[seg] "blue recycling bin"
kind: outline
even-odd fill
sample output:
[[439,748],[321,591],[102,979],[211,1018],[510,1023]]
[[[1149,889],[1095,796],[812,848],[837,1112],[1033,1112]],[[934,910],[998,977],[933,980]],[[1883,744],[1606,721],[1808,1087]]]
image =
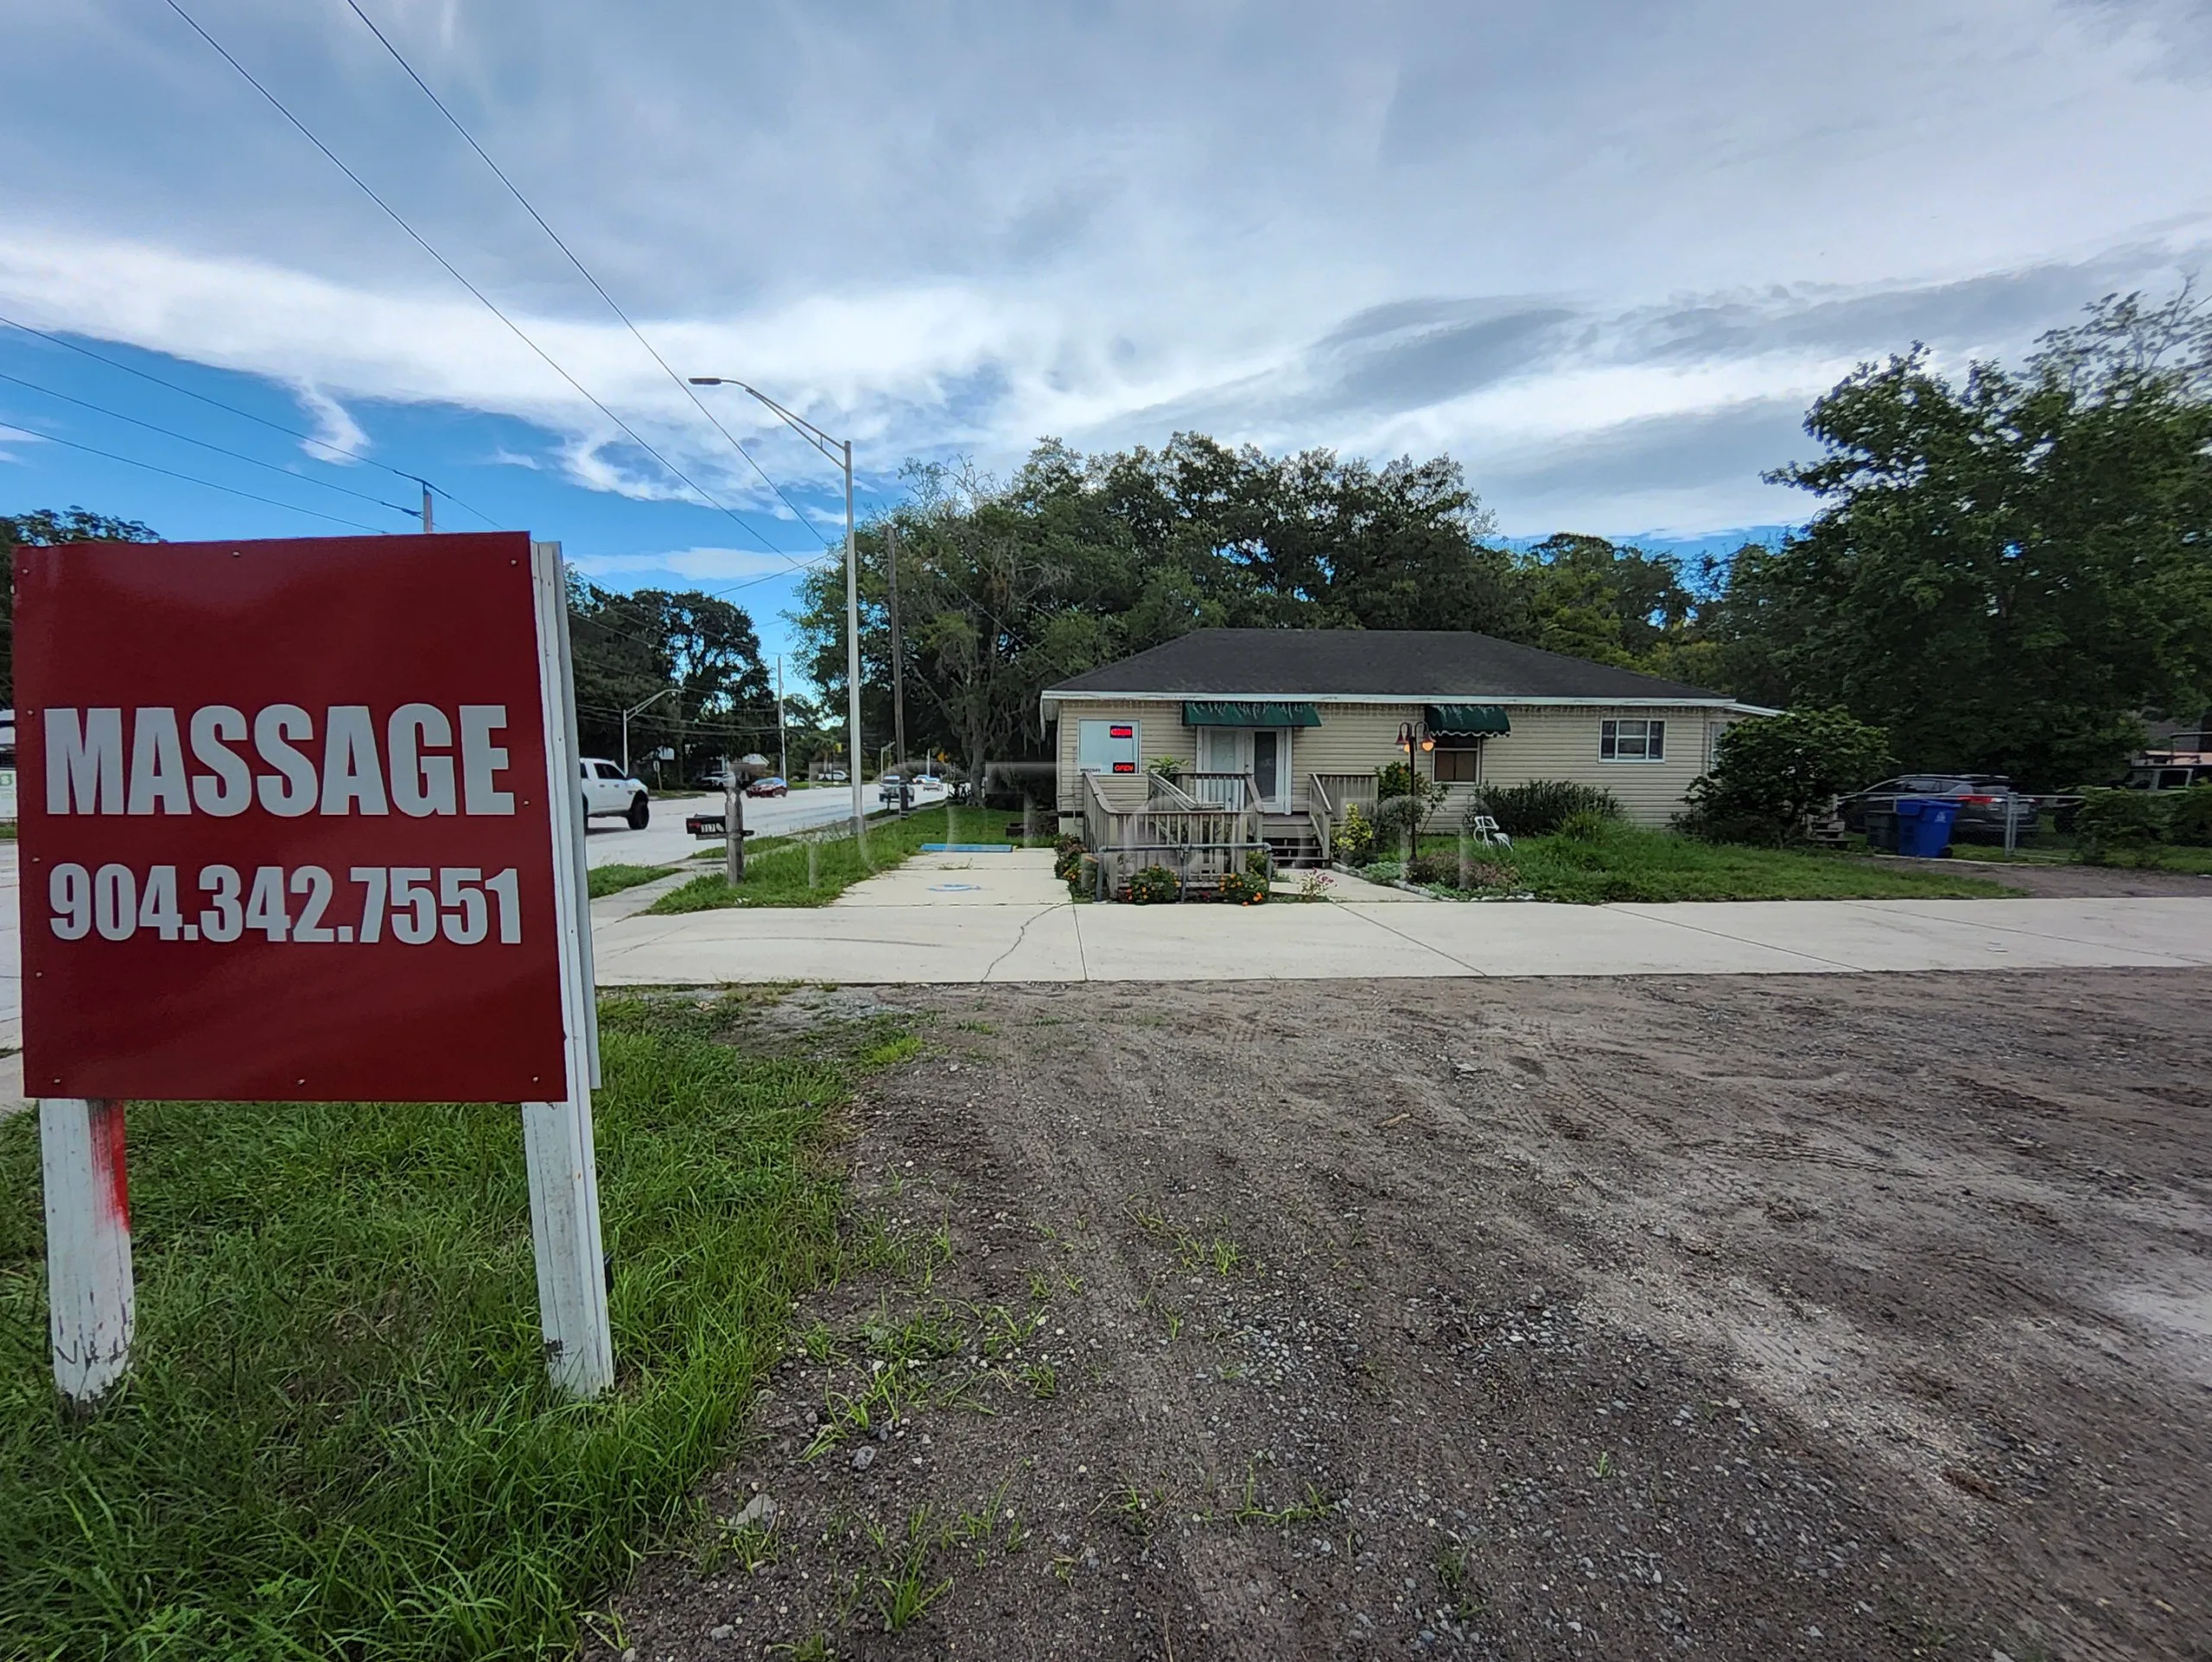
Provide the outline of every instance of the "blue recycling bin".
[[1899,798],[1894,806],[1897,817],[1897,850],[1900,855],[1927,858],[1940,857],[1948,852],[1959,805],[1954,799]]

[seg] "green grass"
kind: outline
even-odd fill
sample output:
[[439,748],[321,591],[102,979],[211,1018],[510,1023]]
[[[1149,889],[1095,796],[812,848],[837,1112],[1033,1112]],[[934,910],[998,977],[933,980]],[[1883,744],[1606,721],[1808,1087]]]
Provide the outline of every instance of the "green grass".
[[[1995,898],[2014,894],[1999,883],[1977,877],[1887,867],[1872,860],[1834,853],[1713,844],[1668,832],[1618,825],[1599,842],[1580,842],[1557,836],[1516,840],[1509,859],[1518,881],[1506,888],[1545,900],[1576,903],[1823,899]],[[1457,856],[1457,838],[1427,838],[1422,851]],[[1495,857],[1498,851],[1477,849],[1472,858]]]
[[593,868],[588,872],[589,897],[595,900],[671,875],[671,868],[664,866],[646,866],[616,863]]
[[655,901],[647,910],[656,914],[677,914],[735,907],[805,907],[826,905],[851,885],[911,858],[925,842],[1003,841],[1007,815],[974,808],[943,807],[918,812],[905,819],[888,815],[868,819],[864,844],[847,833],[811,842],[803,837],[748,839],[746,882],[730,886],[718,871],[702,875]]
[[840,1186],[824,1154],[823,1118],[844,1100],[861,1050],[890,1041],[880,1024],[855,1024],[838,1054],[747,1054],[715,1041],[747,1004],[660,998],[603,1005],[605,1081],[595,1110],[619,1384],[596,1404],[557,1401],[543,1379],[521,1130],[515,1109],[502,1106],[146,1104],[129,1111],[138,1299],[136,1371],[92,1417],[78,1422],[59,1409],[48,1366],[37,1127],[29,1114],[0,1123],[0,1646],[9,1659],[520,1658],[567,1652],[578,1637],[577,1613],[687,1519],[688,1498],[777,1353],[792,1296],[835,1270]]
[[2099,861],[2091,863],[2115,868],[2158,870],[2198,875],[2212,875],[2212,848],[2171,844],[2155,844],[2137,848],[2108,849]]

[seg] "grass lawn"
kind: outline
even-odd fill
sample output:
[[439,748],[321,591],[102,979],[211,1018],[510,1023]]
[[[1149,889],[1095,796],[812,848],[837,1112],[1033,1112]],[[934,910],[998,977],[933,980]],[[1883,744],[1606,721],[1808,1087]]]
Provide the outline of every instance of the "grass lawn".
[[147,1104],[129,1111],[138,1304],[137,1371],[95,1416],[77,1423],[60,1410],[48,1372],[37,1127],[30,1113],[0,1123],[0,1637],[8,1658],[519,1658],[567,1652],[577,1639],[577,1609],[626,1574],[639,1553],[695,1527],[688,1497],[779,1350],[791,1297],[837,1270],[840,1191],[824,1130],[856,1069],[906,1054],[915,1041],[878,1023],[851,1023],[803,1055],[715,1041],[769,993],[701,1003],[688,997],[602,1003],[605,1077],[596,1120],[619,1384],[600,1404],[563,1404],[543,1384],[520,1119],[505,1106]]
[[2171,844],[2158,844],[2141,848],[2109,850],[2100,863],[2117,868],[2163,870],[2198,875],[2212,875],[2212,848]]
[[[654,901],[648,913],[677,914],[734,907],[808,907],[826,905],[854,883],[899,864],[919,851],[923,844],[945,842],[1005,842],[1007,815],[1003,812],[950,806],[916,812],[903,820],[893,814],[868,818],[864,844],[848,834],[819,837],[758,837],[747,840],[746,882],[733,888],[718,871],[702,875]],[[701,857],[721,858],[718,849]]]
[[588,893],[591,899],[599,899],[640,884],[671,875],[671,868],[665,866],[651,866],[614,863],[590,869],[588,875]]
[[[1508,857],[1502,851],[1477,850],[1472,858],[1491,857],[1512,870],[1513,881],[1492,886],[1491,892],[1533,893],[1538,899],[1573,903],[1638,901],[2006,897],[2014,893],[1993,881],[1965,875],[1898,869],[1844,854],[1713,844],[1669,832],[1617,825],[1601,841],[1582,842],[1556,836],[1518,839]],[[1421,851],[1457,860],[1457,838],[1423,838]]]

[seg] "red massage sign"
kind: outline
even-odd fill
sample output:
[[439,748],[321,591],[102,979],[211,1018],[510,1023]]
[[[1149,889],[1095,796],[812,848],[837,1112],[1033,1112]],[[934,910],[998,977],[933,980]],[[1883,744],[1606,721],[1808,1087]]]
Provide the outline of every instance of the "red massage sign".
[[543,1101],[564,1097],[564,935],[576,915],[556,882],[575,883],[572,848],[553,817],[573,812],[563,642],[545,638],[564,625],[526,534],[495,534],[18,548],[15,567],[26,1092],[37,1098]]

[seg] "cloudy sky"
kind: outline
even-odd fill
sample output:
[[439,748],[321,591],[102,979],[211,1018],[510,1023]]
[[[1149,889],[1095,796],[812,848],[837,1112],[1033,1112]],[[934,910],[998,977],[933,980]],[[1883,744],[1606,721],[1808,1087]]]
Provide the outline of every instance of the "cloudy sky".
[[[2012,354],[2109,290],[2168,287],[2212,248],[2212,6],[2204,0],[1702,0],[1459,3],[710,4],[700,0],[359,0],[678,372],[745,377],[857,445],[863,512],[893,497],[903,458],[962,454],[1003,471],[1042,433],[1090,449],[1159,443],[1179,428],[1266,445],[1457,455],[1506,532],[1694,535],[1799,518],[1804,505],[1758,474],[1804,450],[1803,406],[1858,360],[1925,340],[1945,359]],[[417,473],[453,492],[447,525],[528,525],[607,580],[732,587],[768,623],[841,506],[829,468],[731,390],[701,394],[783,494],[730,447],[442,118],[343,0],[179,0],[196,21],[565,371],[721,506],[699,501],[359,193],[164,0],[0,0],[0,314],[112,360],[1,328],[0,511],[73,501],[143,518],[173,538],[337,530],[302,511],[404,530]],[[369,459],[337,464],[276,428],[310,432]],[[219,411],[143,374],[237,407]]]

